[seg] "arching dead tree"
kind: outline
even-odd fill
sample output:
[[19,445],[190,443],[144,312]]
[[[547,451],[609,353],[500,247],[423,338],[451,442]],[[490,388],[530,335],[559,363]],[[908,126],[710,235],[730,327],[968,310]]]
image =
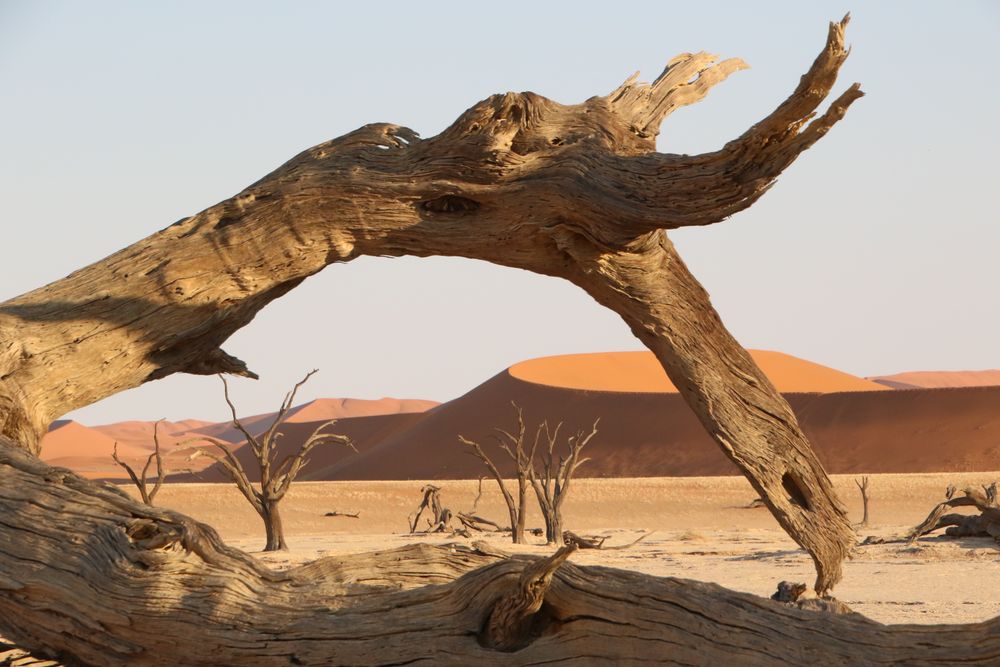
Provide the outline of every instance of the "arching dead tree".
[[[174,665],[180,649],[187,664],[303,664],[416,662],[498,664],[569,661],[584,651],[596,661],[663,661],[665,645],[676,662],[732,662],[734,654],[753,664],[988,661],[1000,654],[1000,620],[950,628],[876,625],[850,616],[809,623],[809,616],[713,586],[606,570],[599,575],[567,564],[555,572],[537,619],[547,633],[512,656],[485,649],[477,639],[485,620],[525,569],[524,559],[506,559],[442,586],[398,593],[393,586],[443,582],[492,560],[454,550],[407,551],[317,563],[291,572],[277,573],[222,545],[210,529],[180,515],[148,507],[31,458],[52,419],[126,389],[179,372],[254,374],[220,346],[264,307],[331,263],[363,256],[448,255],[479,259],[569,280],[619,315],[654,355],[716,443],[748,479],[779,523],[814,558],[817,590],[824,594],[841,578],[841,563],[856,541],[844,508],[787,403],[723,325],[704,290],[687,269],[663,230],[716,223],[755,203],[799,155],[826,134],[863,93],[854,84],[821,111],[845,59],[844,21],[831,25],[825,46],[787,101],[720,149],[697,156],[656,153],[659,124],[675,109],[701,100],[715,84],[746,65],[701,53],[681,55],[649,85],[631,78],[609,94],[564,106],[533,93],[507,93],[479,102],[439,135],[425,140],[403,127],[377,123],[309,149],[232,197],[45,287],[0,303],[0,633],[31,649],[47,650],[87,664]],[[614,627],[619,638],[609,643],[598,629]]]
[[[968,487],[963,491],[964,496],[954,497],[956,490],[954,484],[947,487],[945,500],[937,505],[923,522],[910,531],[906,538],[911,542],[928,533],[944,528],[946,535],[953,537],[992,537],[1000,543],[1000,506],[997,499],[997,482],[983,486],[979,489]],[[949,509],[964,506],[974,507],[980,511],[980,515],[972,515],[955,513],[945,514]]]
[[376,123],[305,151],[238,194],[48,286],[0,304],[0,432],[34,453],[51,420],[119,391],[176,373],[254,375],[245,364],[219,347],[263,307],[327,265],[363,256],[450,255],[479,259],[569,280],[619,314],[654,355],[716,442],[755,487],[778,522],[814,558],[818,590],[827,591],[841,577],[841,563],[856,541],[845,510],[786,401],[722,324],[705,291],[687,269],[663,230],[717,223],[756,202],[797,157],[828,132],[862,93],[855,84],[818,113],[847,55],[843,37],[846,21],[831,25],[826,45],[789,99],[718,151],[697,155],[657,154],[659,125],[674,110],[701,100],[714,85],[746,66],[738,58],[719,62],[706,53],[680,55],[649,85],[631,78],[610,93],[567,106],[533,93],[504,93],[476,104],[439,135],[425,140],[405,127]]
[[417,533],[417,525],[422,514],[426,509],[430,514],[429,525],[426,532],[442,532],[448,525],[452,517],[452,511],[443,506],[440,499],[440,487],[428,483],[421,488],[422,500],[416,511],[409,518],[409,533]]
[[238,488],[264,522],[266,537],[265,551],[286,550],[287,546],[279,510],[279,505],[299,472],[307,463],[309,453],[317,446],[332,443],[339,443],[357,451],[350,439],[346,436],[325,431],[327,427],[335,424],[337,420],[330,420],[317,427],[295,452],[277,460],[277,440],[283,435],[278,430],[294,401],[297,391],[317,370],[311,371],[289,391],[269,427],[261,434],[255,435],[248,431],[240,421],[235,406],[230,398],[228,384],[222,375],[225,400],[231,412],[233,425],[245,438],[257,466],[255,474],[259,473],[259,483],[255,484],[248,475],[243,465],[233,451],[231,443],[213,437],[201,435],[184,442],[205,441],[215,446],[221,454],[201,450],[201,454],[209,456],[224,468]]
[[516,435],[506,430],[495,428],[497,444],[508,456],[514,464],[514,473],[516,480],[516,499],[507,487],[505,480],[496,465],[483,449],[481,445],[462,436],[458,436],[459,442],[469,448],[471,453],[481,459],[498,485],[508,508],[513,543],[518,544],[523,543],[527,504],[527,492],[529,484],[531,461],[534,455],[534,446],[529,452],[525,448],[525,426],[522,409],[512,402],[517,418]]
[[536,453],[539,438],[544,430],[545,440],[544,446],[539,455],[538,471],[533,457],[529,461],[529,477],[545,522],[547,544],[560,544],[564,542],[563,535],[562,507],[569,490],[572,478],[578,467],[588,460],[580,457],[581,451],[597,433],[598,419],[594,423],[589,433],[581,430],[566,439],[566,453],[559,453],[556,448],[561,422],[551,431],[546,420],[540,425],[531,451]]
[[863,507],[863,518],[859,525],[861,527],[868,527],[869,523],[869,476],[864,476],[859,480],[855,479],[855,482],[858,487],[862,497]]
[[[117,448],[117,442],[115,442],[112,458],[117,464],[125,470],[138,490],[143,502],[152,506],[156,495],[160,489],[165,475],[158,434],[159,425],[164,420],[159,420],[154,423],[153,437],[154,450],[147,458],[140,475],[137,475],[133,468],[126,462],[119,458]],[[152,490],[148,490],[148,474],[150,466],[155,458],[156,464],[156,480]]]

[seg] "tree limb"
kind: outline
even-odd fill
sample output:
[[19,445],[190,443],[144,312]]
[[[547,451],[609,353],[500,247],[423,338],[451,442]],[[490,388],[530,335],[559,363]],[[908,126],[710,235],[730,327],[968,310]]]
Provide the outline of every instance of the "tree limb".
[[841,578],[841,563],[855,541],[843,507],[786,402],[723,326],[701,285],[691,276],[662,230],[719,222],[756,201],[794,159],[828,131],[862,93],[856,85],[847,89],[818,118],[813,115],[830,92],[847,51],[844,45],[845,20],[830,27],[825,47],[793,94],[770,115],[718,151],[692,156],[655,153],[654,125],[673,109],[696,100],[741,65],[735,60],[714,65],[702,55],[675,59],[647,91],[631,80],[613,94],[566,106],[532,93],[504,93],[479,102],[438,135],[423,141],[412,129],[376,123],[307,150],[232,197],[47,286],[0,304],[0,432],[33,453],[52,419],[117,392],[178,372],[245,371],[246,365],[223,352],[220,346],[264,307],[328,265],[362,256],[442,255],[472,258],[567,279],[619,314],[656,357],[716,442],[750,480],[784,529],[811,554],[817,568],[816,589],[825,593]]

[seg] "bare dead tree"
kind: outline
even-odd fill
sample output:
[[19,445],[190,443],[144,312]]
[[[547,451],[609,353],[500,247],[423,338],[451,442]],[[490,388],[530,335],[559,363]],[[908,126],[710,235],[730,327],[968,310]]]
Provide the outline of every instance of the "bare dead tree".
[[524,533],[531,462],[534,456],[535,446],[529,451],[525,451],[525,427],[522,410],[517,404],[512,402],[515,411],[517,422],[516,435],[506,430],[495,428],[498,445],[508,456],[513,461],[517,487],[516,491],[517,495],[516,500],[507,487],[504,479],[496,465],[479,444],[459,435],[459,441],[470,449],[470,453],[481,459],[499,486],[508,509],[513,543],[519,544],[524,542]]
[[[119,458],[117,448],[117,441],[115,442],[112,457],[115,462],[125,470],[138,490],[144,503],[153,507],[153,500],[160,489],[165,476],[158,435],[159,424],[164,420],[155,421],[153,433],[154,450],[147,458],[140,475],[137,475],[133,468],[126,462]],[[156,463],[156,479],[153,489],[149,490],[147,485],[149,468],[154,459]]]
[[328,427],[335,424],[337,420],[330,420],[320,425],[309,435],[296,452],[286,455],[280,462],[276,460],[278,439],[283,435],[278,429],[292,405],[298,390],[317,371],[313,369],[287,393],[272,422],[265,432],[256,436],[246,429],[239,419],[236,408],[230,397],[228,384],[224,376],[220,375],[223,383],[225,400],[230,409],[233,426],[245,437],[247,445],[251,450],[258,468],[260,481],[254,484],[228,442],[212,437],[203,435],[184,442],[205,441],[215,446],[221,454],[203,450],[201,454],[211,457],[224,468],[238,488],[264,522],[266,537],[265,551],[286,550],[287,546],[279,510],[279,503],[285,496],[291,484],[308,461],[308,456],[315,447],[331,443],[338,443],[357,451],[350,439],[346,436],[324,431]]
[[[926,519],[910,531],[906,538],[910,543],[922,536],[945,527],[945,534],[951,537],[991,537],[1000,542],[1000,505],[997,501],[997,482],[983,486],[979,489],[972,487],[965,488],[961,497],[955,497],[956,488],[953,484],[947,487],[945,499],[932,510]],[[949,508],[969,506],[979,509],[980,515],[972,515],[955,513],[945,514]]]
[[[572,478],[578,468],[590,459],[580,457],[581,451],[597,433],[597,427],[600,420],[596,419],[589,433],[582,429],[566,440],[566,452],[557,454],[556,446],[562,423],[557,424],[555,430],[550,430],[547,420],[538,426],[528,469],[530,482],[535,492],[546,526],[546,539],[548,544],[563,544],[563,530],[562,507],[569,490]],[[534,457],[538,441],[544,430],[546,442],[540,456],[540,474],[535,470]]]
[[430,484],[421,487],[422,500],[416,511],[409,518],[410,533],[417,533],[417,524],[423,512],[427,510],[431,516],[428,522],[428,529],[424,532],[442,532],[448,525],[452,517],[452,511],[444,507],[440,498],[441,487]]
[[861,527],[867,527],[869,524],[869,476],[864,476],[859,480],[854,480],[859,489],[862,497],[863,507],[863,518],[859,525]]

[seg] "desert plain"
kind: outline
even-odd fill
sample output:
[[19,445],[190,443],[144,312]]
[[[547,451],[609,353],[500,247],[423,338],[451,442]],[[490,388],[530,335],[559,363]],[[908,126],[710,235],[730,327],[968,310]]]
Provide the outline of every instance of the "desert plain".
[[[410,517],[420,504],[424,484],[438,485],[442,504],[454,512],[472,511],[505,526],[508,512],[497,485],[474,456],[467,456],[455,440],[463,432],[487,443],[493,425],[510,426],[512,401],[523,407],[531,425],[546,415],[578,429],[600,415],[602,436],[587,452],[592,458],[573,481],[563,510],[564,528],[586,537],[603,538],[605,548],[577,550],[573,562],[708,582],[755,595],[769,597],[782,580],[811,584],[816,572],[810,557],[789,538],[765,507],[753,506],[758,494],[710,442],[648,353],[608,353],[544,358],[516,364],[448,403],[407,399],[313,399],[295,407],[284,418],[278,456],[293,452],[314,429],[336,418],[330,429],[350,434],[359,451],[333,446],[316,451],[280,506],[289,550],[266,553],[263,522],[220,468],[190,438],[208,434],[228,443],[253,476],[254,462],[242,434],[227,421],[186,420],[162,423],[158,431],[169,475],[154,502],[212,526],[225,541],[279,570],[322,558],[388,550],[415,543],[469,545],[480,539],[504,553],[551,554],[543,536],[527,534],[527,544],[512,545],[509,532],[428,533],[425,518],[410,533]],[[980,488],[1000,478],[993,469],[1000,427],[999,373],[922,373],[864,379],[779,353],[754,351],[754,357],[791,404],[813,440],[856,527],[858,543],[833,594],[854,611],[883,624],[977,623],[1000,615],[1000,550],[993,538],[951,538],[939,532],[909,542],[904,537],[943,499],[947,486]],[[152,449],[153,422],[134,421],[91,427],[70,421],[55,424],[43,442],[42,459],[140,497],[109,453],[116,445],[123,460],[138,468]],[[0,664],[34,664],[16,649],[0,647]],[[869,478],[869,524],[861,525],[862,503],[857,481]],[[529,489],[527,528],[543,528],[545,524]],[[240,417],[250,431],[263,431],[275,414]],[[505,473],[510,467],[494,444],[488,446]]]
[[[811,583],[816,573],[809,557],[783,532],[765,508],[746,508],[758,496],[743,477],[586,478],[575,480],[565,508],[566,528],[582,535],[607,536],[606,546],[625,545],[650,532],[648,537],[626,549],[577,551],[571,558],[577,563],[635,570],[655,575],[713,582],[735,590],[769,597],[781,580]],[[834,594],[852,609],[882,623],[960,623],[980,621],[1000,615],[1000,552],[991,538],[949,538],[936,533],[909,544],[901,536],[925,518],[932,507],[942,500],[946,485],[977,485],[1000,477],[1000,473],[879,474],[871,476],[870,526],[858,529],[860,539],[873,535],[887,542],[857,547]],[[294,484],[282,510],[290,551],[263,553],[264,534],[260,519],[232,486],[213,484],[165,485],[160,496],[162,504],[214,526],[225,540],[279,569],[322,557],[390,549],[416,542],[469,544],[471,540],[446,534],[409,534],[407,524],[421,497],[419,481],[337,481]],[[444,505],[457,511],[472,508],[479,484],[474,480],[438,480]],[[509,533],[473,534],[510,553],[551,554],[542,537],[528,536],[529,545],[511,545]],[[495,483],[485,479],[477,512],[502,524],[507,511]],[[861,500],[852,475],[834,475],[832,480],[855,521],[861,518]],[[529,509],[528,528],[544,526],[535,506]],[[358,518],[325,516],[327,512],[358,513]]]

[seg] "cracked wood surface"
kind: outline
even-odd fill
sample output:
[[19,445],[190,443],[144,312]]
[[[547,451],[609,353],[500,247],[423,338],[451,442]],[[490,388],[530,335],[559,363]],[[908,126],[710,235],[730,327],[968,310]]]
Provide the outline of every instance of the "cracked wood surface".
[[49,423],[65,413],[131,387],[178,372],[252,374],[244,362],[225,353],[219,346],[267,304],[327,265],[365,255],[453,255],[479,259],[567,279],[622,316],[637,336],[650,348],[713,438],[751,481],[783,528],[814,557],[818,592],[828,591],[837,581],[854,535],[822,467],[783,398],[724,327],[701,286],[685,267],[662,230],[718,222],[755,202],[796,157],[823,135],[862,93],[855,83],[816,116],[847,54],[843,39],[846,20],[830,25],[826,45],[791,96],[767,117],[716,152],[693,156],[656,153],[654,145],[660,122],[675,108],[701,100],[711,87],[745,65],[702,53],[677,56],[651,85],[632,78],[610,94],[573,105],[562,105],[530,92],[496,95],[476,104],[439,135],[422,141],[412,130],[388,124],[373,124],[305,151],[238,194],[48,286],[0,304],[0,432],[33,452]]
[[[881,625],[856,614],[832,614],[802,609],[706,583],[561,562],[566,552],[552,558],[512,557],[474,547],[414,545],[383,552],[326,558],[285,571],[274,571],[222,543],[212,529],[171,511],[145,505],[116,490],[41,463],[0,438],[0,554],[4,567],[0,583],[0,632],[19,645],[36,650],[36,658],[91,665],[243,665],[378,665],[409,664],[460,665],[606,664],[745,664],[749,665],[990,664],[1000,660],[1000,619],[965,625]],[[536,614],[512,653],[490,648],[491,621],[511,611]]]
[[[355,565],[323,561],[286,573],[273,573],[237,551],[225,548],[210,529],[182,516],[137,504],[9,449],[14,446],[36,453],[39,439],[52,419],[112,394],[177,372],[253,374],[244,362],[225,353],[220,345],[265,306],[329,264],[365,255],[449,255],[475,258],[569,280],[618,313],[652,351],[713,438],[749,479],[784,529],[811,554],[817,569],[816,590],[825,594],[837,581],[854,535],[828,479],[787,404],[725,328],[697,280],[688,272],[663,230],[716,223],[755,202],[795,158],[829,130],[862,93],[855,83],[817,115],[845,58],[844,22],[831,24],[825,47],[791,96],[771,114],[716,152],[693,156],[656,153],[658,125],[673,109],[696,102],[743,63],[695,53],[676,57],[652,84],[638,84],[634,77],[610,94],[565,106],[530,92],[495,95],[473,106],[440,135],[424,140],[409,129],[387,124],[370,125],[305,151],[236,195],[50,285],[0,304],[0,435],[9,438],[1,447],[0,629],[22,644],[95,664],[164,664],[185,640],[204,664],[328,664],[330,656],[360,664],[481,657],[484,664],[505,664],[502,654],[473,647],[487,613],[518,582],[526,562],[509,558],[440,586],[397,592],[383,590],[449,580],[487,562],[463,553],[389,553]],[[578,659],[695,662],[740,651],[761,664],[826,656],[834,664],[872,656],[872,645],[902,660],[972,655],[998,657],[994,623],[934,630],[889,629],[852,617],[832,625],[711,586],[600,569],[600,576],[568,565],[555,573],[542,605],[547,633],[517,653],[531,662]]]

